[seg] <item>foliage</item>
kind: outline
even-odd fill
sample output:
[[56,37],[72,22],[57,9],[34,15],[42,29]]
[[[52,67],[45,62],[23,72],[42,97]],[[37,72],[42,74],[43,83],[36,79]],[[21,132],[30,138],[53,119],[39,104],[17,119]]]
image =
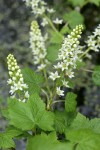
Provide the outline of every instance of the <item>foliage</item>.
[[99,86],[100,86],[100,66],[96,66],[93,73],[92,78],[95,84]]
[[[84,18],[78,11],[74,10],[70,12],[63,15],[64,20],[56,18],[54,21],[53,16],[54,10],[49,8],[46,2],[40,0],[36,0],[36,4],[32,5],[31,0],[24,0],[27,6],[31,7],[32,11],[34,14],[36,20],[42,18],[40,22],[46,32],[41,33],[41,29],[37,21],[33,21],[31,25],[30,33],[30,37],[29,41],[32,52],[34,64],[34,68],[26,68],[22,70],[22,75],[20,68],[17,64],[16,60],[11,53],[7,58],[8,67],[10,78],[8,81],[11,89],[10,96],[8,99],[8,103],[7,108],[2,111],[4,116],[8,121],[8,127],[5,131],[0,133],[0,149],[15,149],[16,147],[14,141],[16,139],[24,138],[27,140],[27,144],[26,149],[29,150],[35,149],[38,150],[44,149],[42,150],[76,150],[98,150],[100,146],[100,118],[89,119],[77,111],[77,94],[74,93],[74,91],[69,92],[69,89],[74,88],[75,84],[75,76],[78,71],[85,70],[86,64],[83,58],[87,59],[91,50],[97,52],[99,51],[100,29],[100,25],[98,25],[94,32],[94,35],[90,35],[88,38],[89,40],[83,42],[84,45],[81,44],[80,40],[83,28],[83,25],[79,25],[84,23]],[[92,78],[95,84],[99,86],[100,67],[96,65],[94,71],[90,70],[86,70],[92,72]],[[81,6],[85,5],[85,1],[77,2],[69,1],[75,6]],[[63,103],[63,110],[56,109],[59,102]],[[23,100],[22,91],[27,99]],[[95,4],[98,5],[100,1],[96,1]],[[22,90],[27,88],[27,92]],[[48,37],[46,34],[47,31]]]

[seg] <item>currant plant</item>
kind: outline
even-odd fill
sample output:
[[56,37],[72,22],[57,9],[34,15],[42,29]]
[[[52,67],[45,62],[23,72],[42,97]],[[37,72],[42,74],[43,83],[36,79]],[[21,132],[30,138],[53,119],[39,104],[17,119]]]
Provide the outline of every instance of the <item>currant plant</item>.
[[[7,83],[10,87],[10,96],[8,99],[8,107],[2,111],[3,115],[8,121],[8,125],[5,131],[0,133],[0,148],[5,149],[16,149],[15,145],[14,140],[24,138],[27,140],[26,150],[52,150],[99,150],[100,146],[100,118],[95,118],[90,120],[81,114],[77,110],[77,95],[72,92],[66,92],[66,89],[70,89],[74,88],[74,81],[75,73],[85,67],[84,57],[86,58],[90,50],[98,52],[100,47],[100,25],[96,28],[92,35],[88,36],[85,45],[81,45],[80,41],[83,29],[84,29],[83,25],[77,25],[70,33],[65,35],[58,30],[58,26],[63,23],[63,20],[57,18],[54,20],[49,17],[56,10],[47,6],[47,3],[41,0],[24,0],[27,6],[30,6],[35,16],[35,20],[31,22],[30,33],[30,37],[29,41],[32,52],[34,68],[35,69],[25,68],[21,70],[17,63],[17,60],[15,59],[13,54],[9,54],[7,58],[8,70],[10,78]],[[100,65],[94,69],[93,74],[93,80],[96,85],[100,86]],[[48,26],[52,32],[47,34],[41,33],[41,29],[37,21],[37,17],[41,17],[41,23],[42,27]],[[58,103],[64,103],[64,108],[61,110],[57,109]],[[52,38],[52,33],[56,33],[54,34]]]

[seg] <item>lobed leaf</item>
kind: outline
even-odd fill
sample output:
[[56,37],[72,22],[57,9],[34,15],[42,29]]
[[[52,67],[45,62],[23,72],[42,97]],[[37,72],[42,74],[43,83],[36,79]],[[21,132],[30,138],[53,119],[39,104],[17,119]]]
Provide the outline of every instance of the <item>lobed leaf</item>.
[[72,150],[73,144],[67,143],[68,142],[64,143],[65,142],[62,143],[58,141],[55,133],[56,132],[52,133],[51,133],[47,135],[43,133],[41,135],[37,135],[34,137],[32,137],[28,139],[27,150],[34,150],[32,149],[41,150]]
[[43,130],[48,131],[52,131],[53,129],[54,120],[54,116],[52,112],[49,112],[45,110],[45,105],[43,101],[42,101],[38,95],[39,94],[33,94],[29,99],[27,103],[19,102],[18,100],[14,99],[10,99],[9,106],[9,112],[10,120],[10,124],[20,129],[25,130],[29,130],[33,129],[37,126]]
[[76,99],[77,95],[71,92],[69,92],[66,97],[65,106],[65,107],[66,112],[76,112],[76,106],[77,104]]
[[66,22],[67,21],[71,28],[75,28],[76,26],[77,25],[85,23],[84,22],[84,18],[83,17],[78,11],[74,10],[68,13],[64,14],[63,18]]
[[75,150],[99,150],[100,146],[100,134],[93,133],[91,130],[87,129],[79,129],[81,130],[73,131],[73,130],[66,134],[66,138],[71,141],[74,145]]
[[14,144],[13,138],[23,133],[22,132],[22,131],[16,128],[11,127],[13,128],[8,128],[7,127],[6,132],[0,133],[0,148],[4,148],[2,149],[9,148],[14,148],[15,146],[15,142]]
[[30,95],[34,93],[39,93],[41,90],[41,86],[44,81],[44,77],[43,76],[39,74],[34,72],[33,70],[29,68],[26,68],[22,70],[22,71],[24,78],[25,82],[28,86],[28,90]]
[[57,60],[58,56],[58,52],[61,46],[61,44],[52,44],[48,47],[47,52],[47,59],[51,62],[55,62]]

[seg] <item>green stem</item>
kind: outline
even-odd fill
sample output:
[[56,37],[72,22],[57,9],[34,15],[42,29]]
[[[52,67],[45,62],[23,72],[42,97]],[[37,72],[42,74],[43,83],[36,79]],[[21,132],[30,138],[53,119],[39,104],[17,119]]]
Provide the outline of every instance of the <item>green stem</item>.
[[79,57],[81,58],[85,56],[90,50],[90,48],[89,48]]
[[46,87],[50,96],[51,97],[47,96],[47,110],[51,109],[50,108],[50,105],[52,97],[52,93],[49,86],[47,74],[45,69],[44,68],[43,72],[45,79],[46,83],[45,81],[46,85]]
[[51,95],[51,91],[48,85],[50,85],[48,83],[48,79],[47,74],[45,68],[43,71],[46,82],[46,87],[50,95]]
[[82,69],[81,67],[81,70],[93,73],[93,71],[88,69]]
[[47,20],[52,29],[63,39],[62,33],[61,35],[60,33],[56,28],[49,17],[48,16],[44,14],[44,16]]
[[[55,80],[57,81],[56,82],[55,85],[53,89],[52,96],[50,100],[50,108],[54,102],[55,104],[55,101],[54,100],[57,94],[55,94],[56,92],[56,87],[58,86],[59,78]],[[64,74],[61,70],[60,75],[60,79],[61,77],[62,78]]]
[[58,101],[55,101],[51,104],[53,104],[61,102],[65,102],[65,100],[56,100]]

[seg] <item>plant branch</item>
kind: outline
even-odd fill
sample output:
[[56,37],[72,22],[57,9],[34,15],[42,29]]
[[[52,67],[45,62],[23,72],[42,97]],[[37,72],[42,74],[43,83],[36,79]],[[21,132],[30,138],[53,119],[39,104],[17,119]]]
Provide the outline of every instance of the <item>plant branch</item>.
[[63,39],[63,35],[61,34],[60,33],[56,28],[48,16],[44,14],[44,16],[47,20],[52,29]]
[[81,58],[85,56],[90,50],[90,48],[89,48],[79,57]]

